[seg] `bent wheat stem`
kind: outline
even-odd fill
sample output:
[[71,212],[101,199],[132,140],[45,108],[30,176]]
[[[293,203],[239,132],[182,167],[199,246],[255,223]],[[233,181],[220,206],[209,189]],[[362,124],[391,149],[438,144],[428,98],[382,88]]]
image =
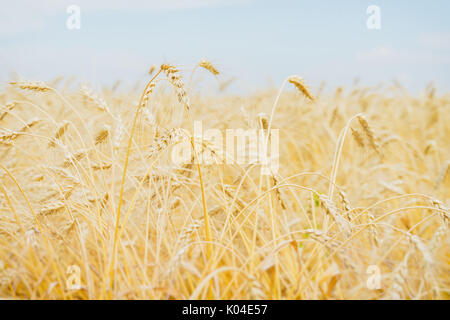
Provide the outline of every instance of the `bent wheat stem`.
[[121,183],[118,207],[117,211],[115,228],[114,235],[112,257],[108,269],[110,277],[110,288],[114,287],[113,286],[114,280],[114,266],[116,251],[120,220],[121,210],[123,199],[124,187],[126,176],[129,158],[133,136],[139,112],[145,97],[148,97],[147,90],[152,84],[155,79],[161,73],[161,69],[149,82],[146,86],[141,96],[138,107],[135,114],[129,136],[124,166]]

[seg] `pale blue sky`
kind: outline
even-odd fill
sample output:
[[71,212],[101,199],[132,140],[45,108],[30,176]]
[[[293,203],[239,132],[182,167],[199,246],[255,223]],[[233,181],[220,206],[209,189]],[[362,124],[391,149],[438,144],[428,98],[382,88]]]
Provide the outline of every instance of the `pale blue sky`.
[[[267,86],[270,82],[277,86],[290,74],[300,74],[315,88],[323,79],[332,87],[350,84],[358,76],[363,84],[389,83],[396,78],[409,89],[416,92],[433,80],[442,91],[447,91],[450,85],[450,2],[446,0],[423,1],[389,0],[347,0],[289,1],[216,0],[130,1],[45,0],[35,1],[18,0],[14,2],[0,0],[0,81],[7,81],[13,70],[26,79],[49,80],[58,75],[75,76],[81,81],[88,81],[95,86],[111,83],[119,79],[130,85],[146,78],[146,73],[150,65],[166,62],[189,69],[202,57],[210,59],[223,71],[223,78],[234,76],[238,78],[230,90],[245,91]],[[66,29],[66,7],[75,3],[81,7],[81,30]],[[368,5],[378,5],[381,9],[381,30],[368,30],[366,26]]]

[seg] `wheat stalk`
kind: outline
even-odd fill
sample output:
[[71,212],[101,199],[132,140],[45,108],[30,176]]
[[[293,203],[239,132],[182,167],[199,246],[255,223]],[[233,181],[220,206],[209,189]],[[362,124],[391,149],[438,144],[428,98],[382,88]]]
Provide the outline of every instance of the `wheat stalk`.
[[[185,108],[191,128],[191,132],[193,132],[193,122],[189,111],[190,109],[190,102],[185,88],[178,69],[171,65],[163,64],[160,68],[161,71],[165,73],[167,77],[176,90],[177,96],[179,101]],[[203,211],[203,215],[205,223],[205,229],[206,241],[208,241],[207,248],[208,259],[211,255],[212,248],[211,245],[212,239],[210,231],[208,216],[208,212],[207,208],[205,190],[199,161],[197,161],[197,166],[201,190]],[[198,160],[198,155],[195,147],[195,143],[192,134],[191,139],[191,144],[194,151],[195,157]]]
[[1,114],[0,115],[0,121],[2,121],[10,112],[11,111],[16,107],[16,103],[15,102],[11,102],[6,104]]

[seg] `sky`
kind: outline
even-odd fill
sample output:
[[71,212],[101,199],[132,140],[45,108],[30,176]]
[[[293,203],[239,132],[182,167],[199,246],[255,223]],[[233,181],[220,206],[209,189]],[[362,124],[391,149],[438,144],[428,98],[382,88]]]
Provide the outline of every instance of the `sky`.
[[[252,91],[272,85],[278,87],[286,77],[295,74],[302,76],[313,88],[323,81],[331,88],[341,85],[351,85],[356,78],[364,85],[391,84],[395,79],[412,92],[419,92],[432,80],[441,91],[447,91],[450,85],[450,0],[425,1],[421,0],[316,0],[271,0],[168,0],[164,1],[148,0],[42,0],[36,1],[18,0],[12,1],[0,0],[0,82],[9,81],[14,73],[24,79],[48,81],[61,75],[99,86],[122,80],[125,86],[148,79],[147,71],[152,64],[171,63],[188,72],[202,58],[207,58],[222,71],[220,80],[236,77],[230,88],[233,92]],[[371,4],[380,8],[380,29],[368,29],[367,21],[371,15],[366,12]],[[66,9],[73,4],[80,8],[80,29],[69,29],[66,24],[71,15]],[[200,77],[199,84],[209,81]]]

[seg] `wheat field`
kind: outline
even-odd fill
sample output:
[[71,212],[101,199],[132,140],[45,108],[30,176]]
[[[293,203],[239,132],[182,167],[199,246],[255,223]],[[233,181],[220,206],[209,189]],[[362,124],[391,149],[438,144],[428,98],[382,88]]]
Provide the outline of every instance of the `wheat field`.
[[[197,90],[199,76],[217,86],[220,71],[210,61],[202,60],[195,68],[179,70],[170,64],[151,68],[148,83],[136,89],[120,90],[116,85],[97,91],[85,85],[75,88],[60,78],[47,83],[21,80],[12,81],[0,90],[0,298],[9,299],[448,299],[450,287],[449,267],[450,143],[450,94],[438,92],[432,84],[414,97],[398,84],[375,87],[352,86],[328,92],[309,89],[301,77],[290,76],[282,86],[243,96]],[[259,164],[224,163],[213,142],[195,139],[192,124],[200,120],[205,128],[216,128],[224,131],[231,128],[279,130],[279,170],[262,176]],[[193,150],[191,162],[180,165],[171,160],[171,151],[181,141],[188,141]],[[214,164],[203,164],[195,160],[204,152],[216,160]]]

